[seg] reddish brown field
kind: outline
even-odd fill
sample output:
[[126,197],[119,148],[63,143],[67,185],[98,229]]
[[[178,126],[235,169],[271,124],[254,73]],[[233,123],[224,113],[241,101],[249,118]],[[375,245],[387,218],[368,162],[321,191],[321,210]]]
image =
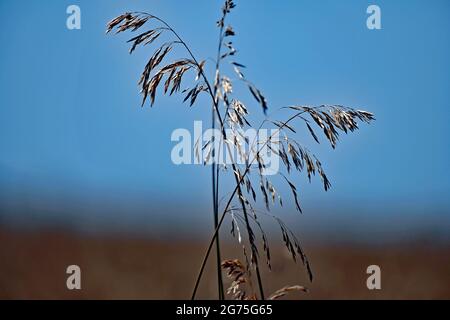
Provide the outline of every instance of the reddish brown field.
[[[42,234],[9,232],[3,231],[0,235],[0,298],[6,299],[189,299],[197,269],[205,247],[205,243],[173,242],[162,242],[140,239],[109,237],[99,238],[51,233]],[[273,259],[273,269],[270,275],[264,272],[267,285],[266,292],[272,292],[288,284],[299,284],[309,286],[309,294],[293,294],[289,298],[302,299],[450,299],[450,247],[405,246],[381,248],[346,246],[311,246],[307,248],[315,275],[314,283],[308,283],[304,270],[298,265],[294,265],[287,256],[285,250],[272,248]],[[72,264],[78,264],[82,270],[82,290],[73,292],[66,289],[66,267]],[[382,291],[369,291],[366,286],[366,267],[372,264],[378,264],[382,270]],[[199,293],[199,298],[216,298],[214,271],[211,267]],[[229,246],[225,251],[225,258],[236,258]]]

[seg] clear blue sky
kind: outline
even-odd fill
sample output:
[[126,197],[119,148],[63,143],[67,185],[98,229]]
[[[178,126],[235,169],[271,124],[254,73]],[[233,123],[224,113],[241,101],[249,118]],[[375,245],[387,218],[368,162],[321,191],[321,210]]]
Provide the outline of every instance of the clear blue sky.
[[[4,0],[0,3],[0,198],[3,204],[16,201],[23,203],[35,198],[50,199],[72,198],[76,201],[88,203],[104,199],[121,203],[170,199],[172,204],[209,200],[209,170],[201,167],[175,166],[170,162],[171,132],[180,127],[191,128],[194,120],[208,120],[210,111],[208,104],[198,104],[193,110],[181,104],[181,97],[159,98],[153,108],[141,109],[137,80],[151,50],[139,50],[136,55],[128,55],[127,37],[105,36],[105,25],[112,18],[125,11],[149,11],[168,20],[191,45],[196,55],[203,59],[214,56],[217,31],[215,24],[223,1],[105,1],[42,1]],[[238,1],[230,21],[238,33],[234,43],[239,50],[239,61],[248,66],[245,74],[263,90],[272,108],[294,104],[337,103],[369,110],[376,114],[377,122],[350,136],[343,136],[336,151],[307,142],[323,161],[334,187],[328,194],[323,193],[318,184],[305,185],[305,179],[299,179],[306,208],[313,207],[318,201],[326,207],[354,207],[400,214],[395,208],[410,209],[413,215],[439,210],[450,216],[449,142],[450,72],[450,4],[447,0],[421,1],[284,1]],[[372,32],[366,28],[366,9],[369,4],[378,4],[382,11],[382,30]],[[71,31],[66,28],[66,7],[71,4],[79,4],[82,14],[82,29]],[[251,112],[260,113],[258,106],[252,106]]]

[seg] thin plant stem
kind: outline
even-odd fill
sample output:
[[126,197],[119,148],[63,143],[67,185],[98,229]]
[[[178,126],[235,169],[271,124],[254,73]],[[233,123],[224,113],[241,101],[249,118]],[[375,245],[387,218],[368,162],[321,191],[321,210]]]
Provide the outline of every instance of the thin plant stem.
[[[212,173],[212,178],[214,213],[214,226],[215,230],[218,226],[219,212],[219,178],[220,174],[219,167],[215,160],[215,156],[213,156]],[[218,103],[217,100],[217,94],[219,82],[220,59],[223,37],[222,39],[223,29],[223,23],[220,28],[219,35],[219,44],[218,46],[215,72],[216,72],[213,95],[214,95],[212,110],[212,129],[215,130],[216,120],[216,110],[214,106]],[[218,281],[219,300],[224,300],[225,298],[221,265],[222,262],[220,246],[219,233],[216,236],[216,265]],[[220,147],[218,153],[219,151],[218,160],[220,157]]]
[[[214,108],[216,112],[217,117],[220,123],[222,134],[225,141],[226,139],[226,134],[223,120],[222,119],[218,107],[218,103],[215,97],[210,83],[208,79],[204,73],[202,68],[193,54],[189,47],[182,39],[175,30],[170,27],[165,21],[157,17],[153,16],[156,19],[165,25],[175,36],[185,48],[193,60],[199,71],[207,86],[208,91],[214,102]],[[244,215],[248,215],[247,208],[246,210],[245,204],[242,198],[243,194],[240,185],[239,178],[235,176],[235,179],[237,184],[237,190]],[[264,300],[264,294],[263,287],[258,266],[257,259],[256,262],[256,270],[259,289],[260,289],[261,299]],[[240,172],[234,162],[232,160],[232,167],[235,172]],[[247,231],[250,235],[249,225],[247,223]],[[227,143],[230,155],[232,154],[230,147]],[[215,239],[217,236],[216,232]]]
[[[256,159],[258,155],[276,133],[281,131],[287,124],[304,113],[304,111],[297,113],[289,119],[267,139],[250,162],[248,164],[239,182],[233,191],[228,200],[224,210],[222,214],[217,227],[214,233],[211,238],[209,245],[205,253],[196,281],[191,298],[193,300],[195,299],[198,288],[208,259],[213,245],[219,231],[233,199],[238,191],[240,183],[242,182],[250,170],[251,166]],[[254,145],[255,139],[253,143]],[[258,280],[261,281],[261,279]]]

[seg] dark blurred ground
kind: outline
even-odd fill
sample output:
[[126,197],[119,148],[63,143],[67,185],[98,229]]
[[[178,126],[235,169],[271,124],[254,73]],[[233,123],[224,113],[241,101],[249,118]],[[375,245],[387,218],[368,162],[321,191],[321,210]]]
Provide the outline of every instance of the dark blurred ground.
[[[145,299],[189,299],[195,277],[206,243],[181,241],[171,242],[154,241],[147,239],[126,237],[93,237],[62,233],[15,232],[2,230],[0,234],[0,298],[5,299]],[[305,248],[312,263],[316,280],[309,284],[303,268],[292,263],[284,248],[272,248],[273,269],[271,273],[263,272],[267,285],[266,292],[272,292],[286,285],[300,284],[310,287],[310,294],[292,294],[290,298],[307,299],[450,299],[450,246],[415,245],[404,245],[380,247],[344,245],[335,246],[309,245]],[[82,270],[82,290],[73,292],[66,289],[66,266],[78,264]],[[382,291],[369,291],[366,286],[366,267],[373,264],[379,265],[382,270]],[[214,270],[209,268],[204,282],[199,293],[199,298],[216,298]],[[234,245],[227,245],[223,258],[239,258],[239,252],[233,252]]]

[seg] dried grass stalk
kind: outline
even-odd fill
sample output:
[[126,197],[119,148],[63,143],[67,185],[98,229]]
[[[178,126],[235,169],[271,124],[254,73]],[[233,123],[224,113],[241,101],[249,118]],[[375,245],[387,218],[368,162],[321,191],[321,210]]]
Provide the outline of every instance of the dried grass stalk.
[[[191,107],[195,106],[200,95],[204,94],[210,98],[212,107],[212,127],[218,126],[222,134],[219,142],[224,144],[231,159],[231,170],[216,162],[216,157],[222,151],[214,149],[215,141],[209,141],[201,148],[206,154],[204,164],[212,163],[212,181],[214,232],[199,271],[192,297],[195,298],[202,275],[214,243],[216,244],[219,299],[225,298],[221,272],[223,267],[233,279],[232,294],[237,298],[258,298],[254,294],[248,295],[240,287],[251,283],[251,278],[256,277],[260,299],[265,298],[260,270],[258,241],[260,237],[268,268],[271,269],[269,244],[262,225],[257,216],[264,214],[273,217],[280,227],[282,240],[295,262],[300,258],[312,282],[313,277],[310,264],[295,234],[277,216],[267,214],[274,205],[284,205],[277,183],[284,183],[289,187],[295,207],[301,214],[300,189],[291,176],[296,172],[305,174],[310,182],[314,176],[319,175],[326,192],[332,187],[319,158],[295,138],[298,132],[297,123],[301,123],[315,142],[320,143],[320,131],[334,150],[339,140],[340,134],[353,132],[359,128],[359,123],[370,123],[375,119],[372,113],[339,105],[325,105],[313,106],[295,105],[279,109],[289,112],[288,120],[274,119],[268,116],[269,104],[262,92],[256,85],[247,79],[242,71],[246,66],[236,60],[237,52],[231,40],[237,33],[233,27],[226,24],[228,16],[235,7],[234,0],[225,0],[221,17],[217,23],[219,30],[219,42],[214,70],[214,83],[207,78],[208,68],[206,60],[198,60],[188,45],[170,25],[159,17],[143,12],[127,12],[109,21],[106,32],[139,32],[127,41],[131,46],[129,52],[161,42],[147,61],[139,81],[142,97],[142,106],[155,104],[158,88],[162,87],[162,94],[182,93],[184,102],[188,102]],[[247,263],[246,268],[237,260],[227,260],[221,264],[219,234],[224,218],[231,215],[232,234],[237,235]],[[248,98],[258,105],[266,117],[258,128],[270,125],[276,128],[275,133],[266,139],[256,138],[252,141],[243,135],[241,131],[253,127],[250,119],[253,105],[244,98],[236,97],[234,88],[240,85],[246,87],[249,93]],[[224,206],[219,206],[219,176],[230,172],[233,176],[235,185]],[[262,154],[268,150],[279,158],[283,167],[277,175],[270,177],[263,175],[267,167]],[[279,290],[270,297],[275,299],[295,290],[304,291],[301,286],[291,286]],[[185,49],[186,56],[171,59],[177,45]],[[237,80],[225,74],[223,64],[224,60],[228,62]],[[190,72],[193,76],[186,89],[181,90],[185,76]],[[261,198],[266,211],[262,212],[255,208]],[[195,154],[198,159],[200,145],[196,141]],[[242,240],[241,230],[246,233],[246,241]],[[250,248],[248,256],[246,246]]]

